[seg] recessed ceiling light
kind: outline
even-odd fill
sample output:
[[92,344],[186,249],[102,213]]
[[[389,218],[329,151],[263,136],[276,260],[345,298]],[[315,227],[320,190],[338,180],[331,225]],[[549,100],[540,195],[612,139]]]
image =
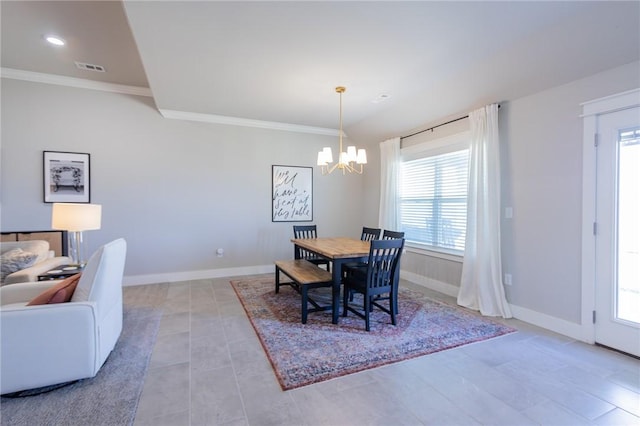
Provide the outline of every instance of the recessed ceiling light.
[[61,38],[56,36],[46,36],[45,38],[47,42],[57,46],[61,46],[65,45],[65,41]]

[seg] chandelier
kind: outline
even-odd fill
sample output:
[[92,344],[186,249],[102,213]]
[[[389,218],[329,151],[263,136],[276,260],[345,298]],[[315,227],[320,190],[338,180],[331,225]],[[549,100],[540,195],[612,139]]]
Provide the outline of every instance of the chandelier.
[[[330,167],[330,163],[334,163],[331,147],[325,147],[318,154],[317,165],[321,167],[322,175],[330,174],[337,169],[341,169],[343,174],[347,174],[345,172],[363,174],[363,165],[367,163],[366,153],[365,149],[358,149],[354,146],[348,146],[346,151],[343,151],[343,139],[342,100],[342,95],[346,90],[344,86],[340,86],[335,89],[340,96],[339,134],[339,153],[338,162]],[[361,166],[357,168],[358,163]]]

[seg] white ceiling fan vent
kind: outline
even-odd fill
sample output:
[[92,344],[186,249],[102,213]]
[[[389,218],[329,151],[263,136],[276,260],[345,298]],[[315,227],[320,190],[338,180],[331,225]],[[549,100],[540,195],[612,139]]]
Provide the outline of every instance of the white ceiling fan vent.
[[92,64],[79,62],[76,61],[75,63],[78,69],[97,72],[106,72],[105,68],[103,66],[99,65]]

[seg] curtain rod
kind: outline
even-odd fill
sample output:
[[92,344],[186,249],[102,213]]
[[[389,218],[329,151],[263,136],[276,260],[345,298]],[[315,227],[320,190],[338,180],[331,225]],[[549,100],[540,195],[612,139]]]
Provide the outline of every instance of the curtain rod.
[[[423,133],[428,131],[432,131],[437,128],[443,126],[459,121],[465,119],[469,117],[469,115],[466,115],[461,117],[454,119],[448,121],[431,127],[411,134],[405,136],[401,136],[400,138],[401,140],[407,138]],[[498,108],[500,108],[500,105],[498,105]]]

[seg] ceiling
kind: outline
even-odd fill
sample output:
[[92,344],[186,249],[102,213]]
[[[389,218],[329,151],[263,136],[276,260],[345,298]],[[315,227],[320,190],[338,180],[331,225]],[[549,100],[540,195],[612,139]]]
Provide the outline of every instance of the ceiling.
[[[497,2],[413,1],[368,2],[170,1],[0,1],[3,75],[10,71],[21,70],[137,87],[149,87],[157,107],[166,116],[262,127],[285,125],[292,129],[321,133],[337,127],[339,99],[334,87],[342,85],[347,88],[343,98],[345,131],[351,138],[367,142],[404,134],[489,103],[508,101],[640,59],[640,1]],[[53,32],[68,41],[64,47],[49,46],[42,37]],[[75,61],[104,66],[105,73],[76,69]]]

